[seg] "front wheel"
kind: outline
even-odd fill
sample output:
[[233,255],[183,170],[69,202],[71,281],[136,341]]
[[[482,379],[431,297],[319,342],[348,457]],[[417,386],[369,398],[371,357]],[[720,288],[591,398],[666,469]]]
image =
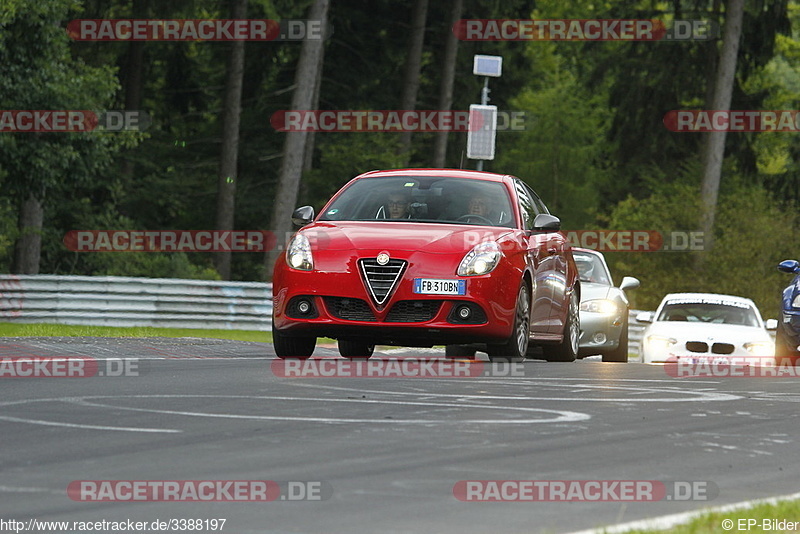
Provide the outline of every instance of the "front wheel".
[[622,329],[620,334],[619,343],[617,348],[603,354],[602,355],[602,362],[619,362],[626,363],[628,360],[628,330],[629,322],[627,314],[623,322]]
[[314,351],[316,343],[316,337],[298,337],[288,336],[277,330],[273,327],[272,331],[273,337],[273,347],[278,358],[306,359],[310,357]]
[[562,336],[562,341],[554,345],[543,345],[544,359],[553,362],[570,362],[576,360],[579,348],[580,326],[579,307],[577,294],[573,291],[570,297],[569,306]]
[[779,327],[776,333],[775,354],[775,360],[778,365],[797,365],[800,360],[800,354],[791,340],[789,335],[779,325]]
[[340,355],[345,358],[354,359],[369,359],[373,354],[375,346],[366,341],[347,339],[338,339],[338,347]]
[[516,307],[514,326],[512,334],[506,343],[498,345],[491,344],[487,346],[487,353],[491,361],[521,361],[525,357],[528,347],[529,342],[530,318],[530,293],[527,284],[523,282],[519,292]]

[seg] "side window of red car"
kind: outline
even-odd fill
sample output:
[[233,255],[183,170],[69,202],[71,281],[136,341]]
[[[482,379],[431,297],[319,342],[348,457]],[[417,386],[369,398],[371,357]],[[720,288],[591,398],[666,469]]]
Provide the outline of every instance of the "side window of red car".
[[532,198],[537,211],[537,213],[541,213],[548,214],[550,213],[544,203],[538,195],[526,184],[522,182],[523,187],[527,190]]
[[528,189],[521,182],[516,182],[515,187],[516,187],[520,210],[523,220],[523,226],[526,231],[533,228],[534,220],[538,212],[535,202]]

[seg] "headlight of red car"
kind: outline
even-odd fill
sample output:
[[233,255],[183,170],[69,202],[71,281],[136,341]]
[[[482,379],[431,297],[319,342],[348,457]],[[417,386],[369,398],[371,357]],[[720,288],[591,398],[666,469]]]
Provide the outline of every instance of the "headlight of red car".
[[501,257],[501,252],[499,246],[494,241],[486,241],[478,244],[463,258],[456,273],[460,276],[473,276],[486,274],[492,271],[497,265]]
[[288,265],[295,269],[309,271],[313,270],[313,258],[309,241],[303,234],[297,234],[291,241],[287,249],[286,258]]

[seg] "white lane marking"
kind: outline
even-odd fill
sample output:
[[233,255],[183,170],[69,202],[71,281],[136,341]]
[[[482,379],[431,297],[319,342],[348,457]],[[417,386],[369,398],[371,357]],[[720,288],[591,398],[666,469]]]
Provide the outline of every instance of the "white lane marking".
[[763,504],[769,504],[774,505],[780,502],[800,499],[800,493],[789,494],[767,498],[749,500],[722,506],[706,508],[699,510],[668,515],[609,526],[572,532],[571,534],[616,534],[628,532],[634,530],[666,530],[689,522],[696,518],[712,513],[725,513],[754,507]]
[[[216,356],[212,355],[206,356],[201,355],[193,356],[180,354],[182,355],[153,356],[149,355],[131,357],[103,356],[92,357],[99,361],[112,360],[132,361],[145,360],[183,362],[195,362],[199,360],[252,360],[256,361],[265,360],[281,360],[273,356]],[[661,379],[613,378],[605,379],[601,378],[567,377],[552,377],[526,376],[517,379],[534,379],[538,381],[553,381],[562,380],[585,381],[612,380],[616,382],[651,382],[676,384],[677,378]],[[455,360],[442,358],[437,356],[429,357],[398,357],[384,358],[377,354],[371,360],[403,360],[403,359],[444,361],[451,362]],[[692,378],[690,383],[697,384],[719,384],[720,380],[703,380]],[[316,356],[309,360],[346,360],[337,355],[330,356]],[[525,364],[542,369],[547,368],[547,362],[530,362]],[[395,349],[381,352],[381,354],[402,354],[407,349]],[[493,365],[491,361],[477,360],[487,366]],[[507,379],[515,379],[515,377],[497,377]],[[472,360],[456,360],[454,361],[474,361]],[[76,355],[82,357],[91,357],[84,355]],[[497,381],[486,381],[492,383],[497,383]],[[74,357],[64,357],[68,359]]]
[[755,454],[768,455],[772,455],[773,453],[765,451],[745,449],[734,445],[727,445],[719,443],[703,441],[699,441],[697,444],[700,446],[705,447],[707,451],[713,452],[713,448],[716,447],[722,449],[726,451],[738,451]]
[[64,495],[64,490],[56,490],[48,488],[29,488],[14,486],[0,486],[0,493],[51,493],[54,495]]
[[[32,424],[44,426],[53,426],[71,428],[77,428],[91,430],[102,430],[132,432],[153,433],[182,433],[182,430],[174,429],[141,428],[133,427],[121,427],[101,425],[92,425],[49,421],[8,416],[0,416],[0,420],[19,423]],[[13,401],[0,402],[1,407],[34,403],[41,402],[68,402],[69,397],[63,398],[30,399]]]
[[[584,398],[548,396],[544,397],[522,396],[454,394],[432,393],[400,392],[384,390],[368,390],[364,389],[302,383],[296,385],[302,387],[325,389],[363,393],[395,395],[437,397],[465,399],[526,401],[562,401],[599,402],[687,402],[710,401],[728,401],[741,399],[742,397],[723,393],[703,391],[670,390],[651,388],[591,386],[581,386],[587,388],[594,388],[603,390],[610,389],[619,389],[625,391],[653,393],[669,393],[694,395],[694,398],[635,398],[631,397],[609,398],[588,397]],[[559,387],[575,387],[568,384],[564,384]]]
[[64,494],[64,490],[55,490],[47,488],[25,487],[0,486],[0,493],[48,493],[60,495]]
[[[579,412],[510,406],[498,406],[471,404],[418,402],[361,399],[340,399],[274,396],[201,395],[122,395],[120,396],[97,396],[64,398],[66,402],[82,405],[151,413],[200,417],[252,420],[269,420],[337,423],[422,424],[515,424],[560,423],[576,422],[589,420],[592,416]],[[191,398],[273,400],[329,403],[333,402],[434,407],[446,407],[544,413],[555,415],[547,419],[516,419],[512,420],[496,419],[368,419],[349,418],[252,415],[198,412],[128,407],[101,403],[91,402],[86,399],[120,399],[122,398],[138,398],[142,399],[163,398],[187,399]]]
[[131,432],[154,433],[179,433],[183,432],[182,430],[145,428],[119,427],[98,425],[92,425],[69,423],[40,420],[25,418],[21,418],[6,416],[0,416],[0,420],[3,420],[11,422],[32,424],[46,426],[52,426],[93,430],[103,430]]

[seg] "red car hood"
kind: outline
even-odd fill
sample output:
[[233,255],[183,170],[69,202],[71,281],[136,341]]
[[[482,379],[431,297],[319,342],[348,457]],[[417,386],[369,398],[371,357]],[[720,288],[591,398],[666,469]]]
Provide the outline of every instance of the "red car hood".
[[310,239],[313,249],[322,250],[362,250],[384,248],[394,251],[416,251],[423,250],[430,253],[450,253],[467,251],[482,241],[496,240],[514,231],[512,229],[465,225],[429,223],[376,222],[319,222],[300,230]]

